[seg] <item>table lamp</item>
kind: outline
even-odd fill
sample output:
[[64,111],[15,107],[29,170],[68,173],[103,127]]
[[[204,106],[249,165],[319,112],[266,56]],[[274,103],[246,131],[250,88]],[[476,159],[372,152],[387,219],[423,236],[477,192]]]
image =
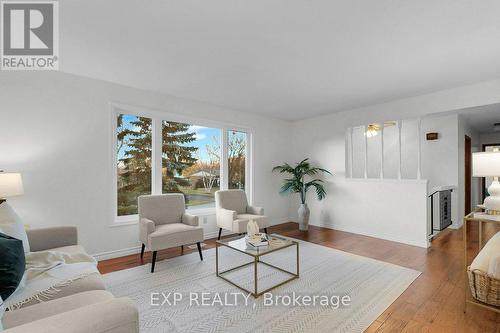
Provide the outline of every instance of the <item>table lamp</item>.
[[4,198],[21,195],[24,193],[23,189],[23,185],[21,175],[18,173],[6,173],[0,170],[0,205],[7,200]]
[[500,172],[500,151],[497,150],[492,152],[483,152],[473,153],[473,177],[494,177],[494,180],[488,189],[489,196],[484,200],[484,206],[488,214],[496,215],[500,215],[500,184],[499,180]]

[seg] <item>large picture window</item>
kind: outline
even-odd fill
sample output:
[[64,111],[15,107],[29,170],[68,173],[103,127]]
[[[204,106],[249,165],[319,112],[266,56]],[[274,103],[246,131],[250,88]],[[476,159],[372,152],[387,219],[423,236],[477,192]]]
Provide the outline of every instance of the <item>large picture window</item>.
[[152,132],[151,128],[152,122],[150,118],[139,117],[133,115],[119,114],[117,117],[116,140],[117,163],[116,167],[117,171],[117,216],[137,214],[137,196],[145,194],[151,194],[152,185],[151,181],[152,169]]
[[232,127],[199,125],[195,123],[167,120],[163,113],[145,112],[130,112],[121,106],[114,109],[114,141],[116,152],[114,159],[116,171],[116,210],[117,222],[135,221],[138,212],[137,199],[139,195],[169,193],[183,193],[187,209],[194,210],[211,209],[215,207],[214,193],[220,189],[244,189],[251,199],[249,188],[249,154],[250,132]]
[[162,193],[179,192],[185,194],[187,208],[206,208],[215,207],[214,192],[220,189],[220,162],[221,130],[219,129],[168,121],[163,121],[162,126]]
[[246,178],[247,142],[247,134],[239,131],[229,130],[228,133],[228,141],[227,145],[228,151],[228,183],[229,189],[245,189]]

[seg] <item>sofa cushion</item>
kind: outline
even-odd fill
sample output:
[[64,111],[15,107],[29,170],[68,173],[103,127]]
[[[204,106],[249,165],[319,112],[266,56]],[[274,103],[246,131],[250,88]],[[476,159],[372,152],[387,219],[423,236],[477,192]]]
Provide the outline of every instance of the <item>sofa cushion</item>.
[[56,226],[37,228],[30,228],[26,230],[29,242],[30,249],[32,252],[43,251],[54,248],[78,244],[78,231],[76,226],[64,225],[62,226]]
[[58,248],[49,249],[49,251],[60,252],[71,254],[73,254],[82,253],[87,254],[85,250],[82,246],[78,245],[70,245],[72,246],[56,247]]
[[495,260],[496,255],[500,252],[500,232],[498,232],[485,244],[483,248],[478,254],[470,266],[470,270],[479,270],[485,273],[488,273],[490,266],[491,260]]
[[16,290],[22,280],[25,269],[25,256],[23,248],[23,244],[21,240],[14,238],[0,232],[0,297],[5,300]]
[[5,306],[1,297],[0,298],[0,331],[2,331],[4,329],[3,324],[3,319],[5,311]]
[[497,254],[491,257],[490,260],[488,271],[488,274],[489,276],[500,280],[500,254]]
[[[58,291],[52,295],[52,299],[56,299],[74,294],[88,291],[99,290],[105,290],[105,286],[100,274],[96,273],[78,279],[73,281],[67,285],[61,287],[57,287]],[[48,251],[60,252],[64,253],[73,254],[83,253],[86,254],[86,252],[82,246],[78,245],[70,245],[72,246],[67,246],[50,249]],[[39,300],[33,299],[22,305],[21,308],[24,308],[36,304],[41,303]]]
[[[101,290],[105,290],[105,286],[102,278],[100,274],[95,273],[73,281],[69,284],[65,286],[58,287],[58,291],[51,296],[51,300],[53,300],[72,295],[88,291]],[[33,299],[26,303],[21,306],[21,309],[27,307],[43,302]]]
[[94,291],[88,291],[37,304],[12,311],[9,311],[5,314],[3,323],[5,329],[21,325],[44,318],[75,309],[88,305],[110,300],[114,298],[112,294],[106,291],[98,290]]
[[18,326],[10,328],[7,332],[12,333],[94,333],[139,333],[139,319],[137,307],[131,300],[124,298],[119,298],[88,305],[47,317]]
[[28,238],[23,224],[20,218],[6,201],[0,204],[0,232],[1,232],[22,241],[25,253],[30,252],[30,248]]

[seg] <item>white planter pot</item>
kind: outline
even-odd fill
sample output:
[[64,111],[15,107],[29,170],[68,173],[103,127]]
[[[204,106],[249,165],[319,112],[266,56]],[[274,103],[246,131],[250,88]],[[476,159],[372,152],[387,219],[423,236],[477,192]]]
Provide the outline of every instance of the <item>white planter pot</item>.
[[310,211],[307,205],[308,204],[301,204],[298,210],[298,214],[299,230],[303,231],[307,231],[308,229],[309,221]]

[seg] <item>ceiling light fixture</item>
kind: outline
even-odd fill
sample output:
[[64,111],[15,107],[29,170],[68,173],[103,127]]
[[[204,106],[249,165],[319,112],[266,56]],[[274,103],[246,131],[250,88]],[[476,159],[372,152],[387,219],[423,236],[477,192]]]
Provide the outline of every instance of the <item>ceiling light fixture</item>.
[[378,134],[378,130],[379,130],[378,124],[369,124],[366,131],[365,135],[369,138],[374,137]]
[[[369,138],[377,136],[382,127],[380,124],[376,123],[372,123],[367,126],[367,131],[366,129],[365,135]],[[386,127],[395,126],[397,122],[391,121],[388,122],[384,122],[383,126],[384,128]]]

